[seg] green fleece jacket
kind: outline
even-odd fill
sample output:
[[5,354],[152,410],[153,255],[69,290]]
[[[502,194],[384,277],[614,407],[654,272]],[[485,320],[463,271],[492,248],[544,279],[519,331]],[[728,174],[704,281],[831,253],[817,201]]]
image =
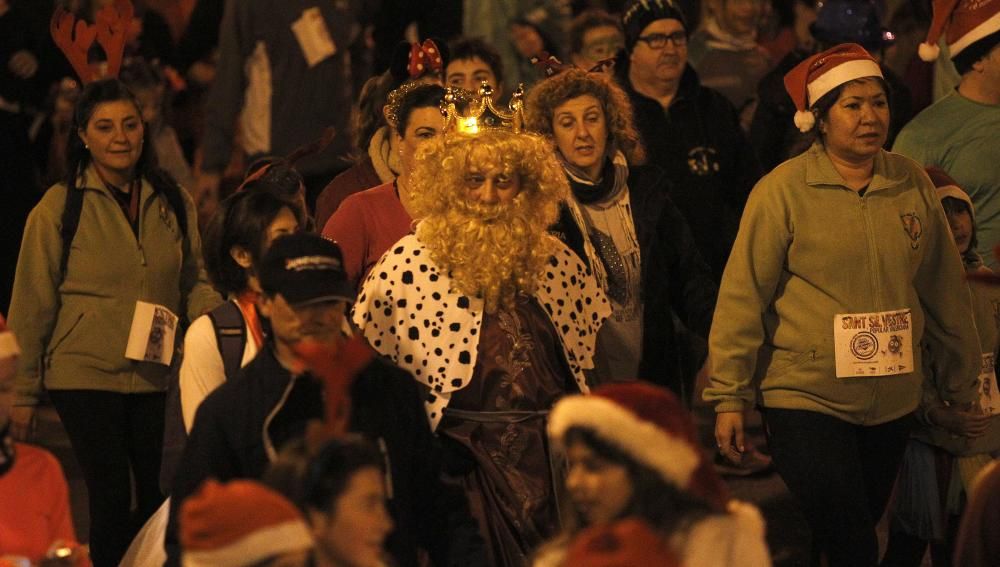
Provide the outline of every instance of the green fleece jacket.
[[154,193],[148,181],[142,181],[138,239],[118,204],[90,166],[81,177],[77,185],[85,192],[78,230],[73,240],[65,276],[59,272],[63,245],[59,230],[68,188],[61,183],[51,188],[29,215],[18,260],[8,326],[15,332],[22,349],[16,381],[16,405],[36,405],[43,381],[47,389],[85,389],[129,393],[157,392],[165,389],[166,365],[127,360],[124,355],[136,302],[140,300],[166,306],[179,316],[193,319],[223,301],[210,285],[203,266],[195,205],[188,194],[182,191],[187,207],[189,251],[185,256],[177,219],[165,198]]
[[[815,143],[807,152],[779,166],[759,182],[750,195],[724,275],[710,335],[711,385],[704,391],[705,400],[716,403],[716,412],[739,411],[759,401],[765,407],[808,410],[826,414],[854,424],[873,425],[896,419],[915,410],[921,398],[922,380],[920,347],[925,332],[934,333],[947,374],[939,383],[943,399],[962,404],[974,400],[979,357],[978,340],[962,265],[934,187],[920,166],[907,158],[882,151],[875,157],[873,178],[863,196],[847,187],[821,145]],[[837,378],[833,324],[835,314],[877,312],[911,308],[915,372],[888,376]]]
[[[927,443],[940,447],[957,456],[966,456],[1000,451],[1000,415],[994,415],[984,434],[973,439],[955,435],[942,427],[930,423],[928,416],[930,410],[943,404],[937,381],[938,376],[947,376],[947,369],[940,366],[936,361],[938,348],[934,343],[925,345],[925,364],[928,374],[924,382],[923,397],[918,415],[921,419],[922,426],[915,431],[913,436]],[[983,354],[992,352],[996,356],[1000,342],[1000,288],[977,283],[969,283],[972,298],[974,315],[979,337],[980,350]],[[972,263],[966,261],[966,269],[969,273],[981,271],[990,272],[980,261]],[[1000,396],[994,385],[993,398]]]

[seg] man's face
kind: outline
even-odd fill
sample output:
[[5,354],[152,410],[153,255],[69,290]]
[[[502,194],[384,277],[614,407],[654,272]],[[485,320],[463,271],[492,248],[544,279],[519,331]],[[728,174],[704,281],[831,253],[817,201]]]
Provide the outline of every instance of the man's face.
[[300,306],[291,306],[279,292],[273,296],[263,295],[260,304],[261,313],[269,319],[275,339],[286,344],[294,344],[306,338],[325,344],[333,342],[339,336],[345,316],[346,304],[341,301],[330,301]]
[[671,81],[679,80],[687,63],[687,45],[678,45],[673,41],[667,41],[661,49],[654,49],[643,39],[656,35],[671,35],[685,32],[683,25],[679,20],[671,18],[657,20],[649,24],[641,33],[630,55],[630,63],[635,72],[640,76],[648,80]]
[[738,36],[747,36],[755,33],[762,14],[763,6],[762,0],[721,0],[717,21],[725,32]]
[[494,90],[494,101],[498,100],[502,91],[502,85],[499,84],[492,68],[479,57],[473,57],[469,59],[458,59],[450,61],[446,69],[446,81],[448,86],[459,87],[477,93],[483,81],[487,82]]
[[624,38],[622,32],[614,26],[598,26],[584,31],[580,53],[574,55],[577,65],[585,69],[590,69],[600,61],[614,56],[624,45]]

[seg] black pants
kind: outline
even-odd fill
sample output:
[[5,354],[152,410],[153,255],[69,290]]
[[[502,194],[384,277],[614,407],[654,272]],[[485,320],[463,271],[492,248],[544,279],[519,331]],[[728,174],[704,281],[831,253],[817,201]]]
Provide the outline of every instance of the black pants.
[[[49,395],[63,423],[84,476],[88,491],[90,518],[90,549],[94,567],[116,567],[140,527],[156,510],[163,501],[158,482],[162,445],[165,394],[123,394],[92,390],[50,390]],[[130,473],[135,477],[136,513],[131,512],[132,492]]]
[[768,439],[775,467],[793,495],[799,502],[812,530],[814,549],[827,556],[831,567],[872,567],[878,564],[878,546],[875,527],[883,514],[895,480],[912,423],[911,415],[886,423],[873,426],[858,426],[818,412],[767,408],[763,413]]

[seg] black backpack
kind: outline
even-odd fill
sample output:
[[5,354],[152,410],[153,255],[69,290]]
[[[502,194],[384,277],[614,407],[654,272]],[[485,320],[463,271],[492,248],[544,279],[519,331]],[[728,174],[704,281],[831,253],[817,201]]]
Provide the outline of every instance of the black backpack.
[[[175,473],[181,458],[187,438],[181,404],[179,382],[179,371],[183,356],[183,352],[178,352],[172,362],[167,391],[160,482],[160,487],[164,494],[170,494]],[[214,329],[218,349],[223,362],[226,381],[233,379],[239,371],[247,339],[245,323],[241,310],[233,301],[227,301],[208,313]]]

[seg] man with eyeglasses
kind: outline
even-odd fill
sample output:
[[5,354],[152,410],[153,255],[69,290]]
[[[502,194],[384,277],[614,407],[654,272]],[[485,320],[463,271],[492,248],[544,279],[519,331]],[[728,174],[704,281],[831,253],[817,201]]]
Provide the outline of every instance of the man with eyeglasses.
[[[743,207],[750,190],[760,174],[755,156],[740,127],[736,111],[723,95],[701,85],[698,76],[687,62],[688,37],[684,14],[675,0],[631,0],[623,10],[626,51],[618,56],[615,69],[617,79],[629,96],[633,106],[637,125],[647,152],[647,161],[664,169],[672,183],[670,197],[685,216],[700,252],[719,282],[734,241]],[[684,331],[678,342],[689,346],[681,354],[682,376],[691,392],[695,376],[707,357],[707,345],[692,333]],[[749,449],[738,474],[758,472],[769,467],[769,459]]]
[[734,107],[720,93],[701,85],[697,74],[688,64],[688,37],[684,15],[675,0],[631,0],[623,12],[625,50],[616,63],[617,79],[629,95],[649,161],[666,170],[674,188],[671,197],[687,218],[701,253],[712,269],[716,279],[720,279],[734,239],[746,197],[760,174],[754,154],[741,130]]

